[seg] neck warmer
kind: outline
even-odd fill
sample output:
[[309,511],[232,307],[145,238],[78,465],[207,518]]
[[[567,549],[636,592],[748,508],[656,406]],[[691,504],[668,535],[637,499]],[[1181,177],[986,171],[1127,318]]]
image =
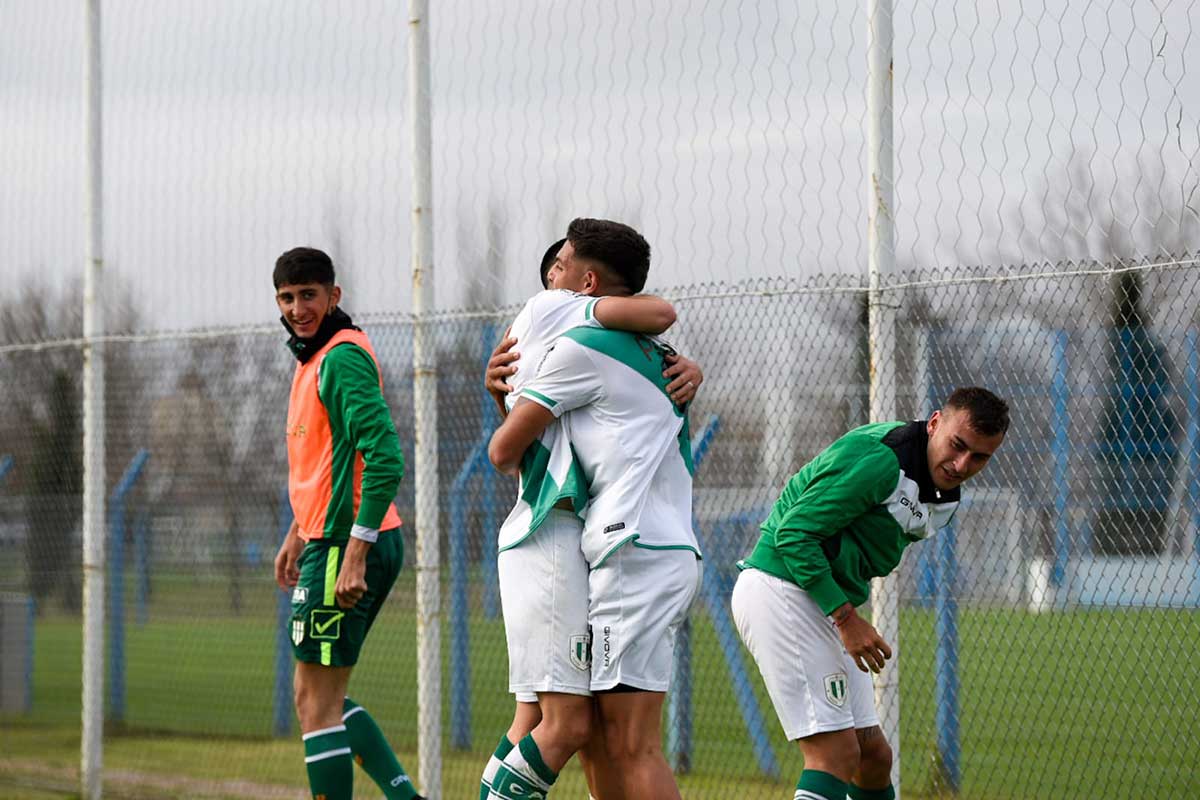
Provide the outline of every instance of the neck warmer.
[[306,338],[298,337],[283,316],[279,318],[285,328],[291,335],[285,344],[300,363],[305,363],[324,347],[338,331],[346,329],[360,330],[353,323],[350,317],[338,307],[325,316],[317,331],[312,337]]

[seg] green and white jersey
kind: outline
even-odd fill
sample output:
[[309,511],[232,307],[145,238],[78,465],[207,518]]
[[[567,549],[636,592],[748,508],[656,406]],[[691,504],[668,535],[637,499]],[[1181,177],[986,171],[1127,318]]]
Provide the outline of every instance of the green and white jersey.
[[762,534],[751,555],[737,566],[752,567],[794,583],[809,593],[825,615],[848,602],[858,607],[868,599],[870,578],[885,576],[896,568],[906,547],[929,536],[950,522],[960,502],[960,489],[941,491],[932,482],[927,459],[928,436],[925,421],[873,423],[850,431],[830,445],[790,479],[762,527]]
[[[556,503],[563,499],[571,499],[578,514],[587,502],[587,487],[578,466],[574,461],[569,443],[561,436],[562,425],[556,422],[548,427],[523,456],[520,468],[518,499],[499,531],[498,548],[502,551],[517,545],[536,530]],[[507,380],[513,390],[505,399],[510,412],[517,400],[521,389],[533,379],[539,366],[555,341],[566,332],[577,327],[601,327],[593,315],[594,305],[602,299],[563,290],[545,290],[532,297],[514,319],[509,334],[517,339],[515,349],[520,353],[519,370]]]
[[521,397],[540,403],[558,417],[590,489],[581,548],[593,570],[615,550],[628,542],[648,549],[687,549],[700,555],[692,524],[692,459],[687,414],[666,395],[663,357],[671,350],[644,336],[606,329],[576,328],[566,333],[551,349],[534,379],[521,390]]

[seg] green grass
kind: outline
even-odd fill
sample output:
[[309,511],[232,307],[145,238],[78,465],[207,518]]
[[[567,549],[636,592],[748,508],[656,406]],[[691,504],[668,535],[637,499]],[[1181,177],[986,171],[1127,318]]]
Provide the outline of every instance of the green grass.
[[[1200,766],[1195,756],[1200,726],[1195,710],[1200,674],[1194,652],[1200,641],[1200,613],[1192,611],[1080,611],[1033,616],[1017,611],[969,610],[960,615],[962,796],[976,798],[1182,797],[1200,785]],[[105,740],[105,766],[117,795],[172,796],[171,780],[188,796],[261,796],[265,786],[303,788],[298,736],[273,740],[271,733],[276,593],[264,578],[244,590],[242,615],[231,614],[226,584],[213,576],[174,576],[156,578],[151,618],[144,627],[127,620],[127,714],[123,725],[111,725]],[[45,615],[37,623],[34,714],[0,720],[0,796],[48,787],[71,790],[78,765],[80,625],[76,617]],[[786,797],[801,767],[798,751],[784,741],[756,674],[752,675],[783,775],[776,781],[761,779],[730,686],[728,671],[706,616],[697,615],[694,633],[695,731],[691,773],[680,778],[686,797],[726,797],[734,788],[745,799]],[[411,573],[402,580],[378,622],[351,685],[353,697],[370,709],[415,773],[417,741],[413,590]],[[511,717],[502,623],[478,615],[470,621],[472,746],[467,753],[443,747],[445,798],[469,797],[483,764]],[[901,673],[903,787],[907,798],[937,796],[941,785],[935,755],[933,615],[909,609],[902,618]],[[448,628],[443,628],[443,730],[448,737],[451,696]],[[584,797],[579,771],[571,765],[562,777],[561,797]],[[363,798],[379,796],[361,782]],[[220,782],[252,781],[252,788]]]

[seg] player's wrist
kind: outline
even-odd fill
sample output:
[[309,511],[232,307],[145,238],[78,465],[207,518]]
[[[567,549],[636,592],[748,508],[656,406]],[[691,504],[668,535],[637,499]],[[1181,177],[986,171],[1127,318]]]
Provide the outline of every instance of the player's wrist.
[[354,524],[350,533],[351,538],[372,544],[376,542],[380,533],[379,529],[366,526],[359,524]]
[[833,623],[836,627],[840,628],[854,617],[856,613],[854,608],[851,604],[847,603],[832,612],[831,616]]

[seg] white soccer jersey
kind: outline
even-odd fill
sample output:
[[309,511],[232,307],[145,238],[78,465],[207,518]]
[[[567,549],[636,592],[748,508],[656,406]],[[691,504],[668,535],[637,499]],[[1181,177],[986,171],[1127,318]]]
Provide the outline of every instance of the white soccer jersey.
[[699,550],[692,526],[692,459],[686,413],[674,405],[666,393],[663,357],[666,351],[646,336],[595,328],[573,328],[557,341],[546,356],[535,378],[523,387],[520,395],[541,404],[559,418],[590,489],[581,548],[593,570],[621,545],[634,541],[640,547]]
[[[586,501],[587,487],[572,457],[570,446],[561,435],[561,424],[555,423],[547,428],[522,459],[517,502],[501,527],[498,539],[499,551],[518,545],[536,529],[559,500],[574,497],[580,510]],[[557,339],[573,327],[602,327],[593,315],[594,305],[602,299],[563,290],[545,290],[532,297],[516,316],[509,333],[518,340],[514,348],[520,353],[517,372],[506,381],[514,390],[505,399],[510,412],[521,389],[533,379],[548,351]]]

